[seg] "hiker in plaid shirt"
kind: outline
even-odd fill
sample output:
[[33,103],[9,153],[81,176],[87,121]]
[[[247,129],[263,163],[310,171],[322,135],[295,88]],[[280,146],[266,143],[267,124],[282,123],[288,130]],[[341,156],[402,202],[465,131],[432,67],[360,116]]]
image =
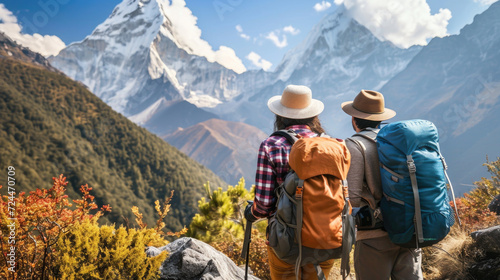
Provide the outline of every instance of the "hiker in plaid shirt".
[[[284,181],[289,170],[288,159],[292,144],[283,136],[271,136],[262,142],[259,149],[255,185],[255,202],[245,210],[245,217],[248,221],[253,222],[260,218],[268,218],[274,213],[277,201],[274,191]],[[274,131],[285,129],[295,131],[301,137],[309,138],[318,136],[324,132],[318,117],[325,107],[321,101],[313,99],[311,91],[307,86],[288,85],[281,96],[275,96],[269,99],[268,104],[269,109],[275,114]],[[268,255],[272,279],[295,279],[294,264],[289,264],[279,259],[268,245]],[[310,264],[302,268],[302,279],[317,279],[316,269]],[[333,259],[319,264],[327,276],[333,264]]]

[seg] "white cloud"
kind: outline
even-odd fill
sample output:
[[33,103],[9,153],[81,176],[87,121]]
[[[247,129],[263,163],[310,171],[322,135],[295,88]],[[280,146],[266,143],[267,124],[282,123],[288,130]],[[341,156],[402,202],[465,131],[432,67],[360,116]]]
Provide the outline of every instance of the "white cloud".
[[326,1],[322,1],[321,3],[316,3],[313,7],[315,11],[320,12],[324,11],[330,8],[331,7],[331,3]]
[[483,5],[490,5],[498,1],[499,0],[474,0],[474,2],[479,3]]
[[200,29],[197,25],[197,17],[193,15],[191,10],[187,7],[184,0],[172,0],[171,2],[164,11],[171,22],[173,27],[174,36],[180,44],[187,47],[191,54],[206,57],[209,62],[216,62],[227,68],[239,73],[246,71],[246,69],[240,58],[237,57],[235,53],[231,48],[224,46],[220,46],[218,51],[214,51],[209,43],[201,38],[202,31]]
[[296,35],[300,33],[300,30],[297,29],[290,25],[283,28],[283,30],[284,32],[289,33],[293,35]]
[[265,71],[269,70],[271,68],[272,64],[272,63],[266,60],[261,58],[261,56],[256,53],[252,51],[245,57],[249,60],[256,66],[263,69]]
[[0,31],[5,33],[9,37],[17,43],[32,50],[32,51],[37,52],[45,56],[56,55],[66,46],[64,42],[57,36],[47,35],[44,36],[37,33],[30,35],[26,34],[22,34],[22,29],[18,22],[16,17],[2,4],[0,2]]
[[250,40],[251,37],[248,35],[244,33],[243,34],[243,29],[241,25],[236,25],[236,27],[235,27],[239,34],[241,38],[244,38],[246,40]]
[[343,4],[344,0],[334,0],[334,4],[336,4],[338,6],[342,4]]
[[274,43],[274,45],[278,47],[279,48],[283,48],[287,46],[288,44],[286,35],[282,35],[282,39],[280,40],[278,36],[279,36],[278,32],[272,31],[266,37],[266,39],[268,39]]
[[370,30],[378,39],[389,41],[400,47],[405,48],[415,45],[427,45],[427,39],[435,37],[442,37],[448,35],[447,30],[448,21],[451,17],[451,12],[447,9],[440,9],[437,14],[432,15],[429,5],[423,0],[344,0],[343,4],[356,20]]
[[[218,50],[215,53],[215,61],[222,65],[232,65],[234,62],[234,57],[237,57],[235,51],[231,48],[224,46],[220,46]],[[240,59],[240,63],[242,63],[241,61]]]

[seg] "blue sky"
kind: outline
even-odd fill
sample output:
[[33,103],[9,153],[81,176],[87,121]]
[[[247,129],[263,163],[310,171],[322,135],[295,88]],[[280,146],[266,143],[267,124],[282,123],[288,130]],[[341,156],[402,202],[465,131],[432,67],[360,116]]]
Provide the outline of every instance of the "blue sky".
[[[495,0],[426,0],[351,0],[318,1],[278,0],[185,0],[185,4],[197,18],[197,27],[202,30],[201,38],[209,43],[215,51],[222,45],[233,49],[248,70],[262,67],[269,70],[274,69],[287,51],[297,45],[323,16],[334,11],[342,1],[361,19],[366,19],[365,26],[374,25],[369,28],[373,32],[388,38],[399,38],[404,42],[412,42],[413,37],[403,38],[406,33],[401,33],[402,26],[376,25],[377,19],[369,17],[377,13],[377,9],[389,10],[384,5],[389,5],[390,10],[397,12],[394,17],[407,17],[406,23],[420,20],[425,22],[436,21],[434,25],[428,24],[424,30],[429,34],[457,34],[464,25],[471,23],[475,15],[485,10]],[[52,35],[60,38],[65,45],[84,39],[95,27],[106,19],[120,0],[14,0],[0,1],[4,6],[3,19],[0,11],[0,20],[6,23],[5,10],[10,11],[17,22],[22,28],[21,33],[30,34]],[[430,7],[430,13],[420,8]],[[55,40],[58,38],[51,37],[46,40]],[[259,59],[254,56],[260,57],[260,64],[255,62]]]

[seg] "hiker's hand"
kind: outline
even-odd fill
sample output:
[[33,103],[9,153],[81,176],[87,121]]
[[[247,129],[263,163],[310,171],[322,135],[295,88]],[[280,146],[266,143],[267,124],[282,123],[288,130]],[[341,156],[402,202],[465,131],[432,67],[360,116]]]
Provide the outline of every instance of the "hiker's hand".
[[249,203],[246,208],[244,212],[245,219],[249,222],[253,223],[254,222],[257,220],[258,220],[252,213],[251,208],[252,210],[253,203]]

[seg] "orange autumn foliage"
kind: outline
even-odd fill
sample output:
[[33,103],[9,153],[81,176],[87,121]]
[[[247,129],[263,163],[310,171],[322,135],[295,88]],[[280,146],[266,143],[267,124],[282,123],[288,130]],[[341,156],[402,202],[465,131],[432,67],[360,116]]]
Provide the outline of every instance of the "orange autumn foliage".
[[[50,265],[57,256],[54,246],[62,233],[69,227],[77,222],[86,220],[94,217],[98,218],[105,212],[112,211],[109,205],[104,206],[98,211],[91,215],[91,211],[98,208],[94,201],[94,196],[90,195],[91,188],[86,185],[81,186],[82,198],[72,201],[76,204],[76,208],[72,209],[68,197],[65,193],[67,184],[66,177],[61,176],[53,178],[53,186],[49,189],[37,189],[28,194],[21,192],[13,196],[2,196],[0,203],[0,248],[2,255],[0,259],[0,279],[46,279]],[[15,261],[14,272],[8,270],[10,266],[7,262],[7,255],[12,244],[15,248]],[[8,225],[15,222],[14,239],[15,243],[9,244],[8,240],[11,230]],[[14,205],[14,210],[8,208]]]

